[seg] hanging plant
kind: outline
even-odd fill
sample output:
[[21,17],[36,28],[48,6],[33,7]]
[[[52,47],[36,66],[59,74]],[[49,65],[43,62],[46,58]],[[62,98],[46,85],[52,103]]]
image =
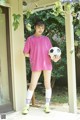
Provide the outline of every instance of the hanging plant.
[[6,3],[6,0],[0,0],[0,2],[1,4]]
[[13,26],[15,31],[18,27],[20,23],[20,21],[21,15],[19,14],[13,14]]

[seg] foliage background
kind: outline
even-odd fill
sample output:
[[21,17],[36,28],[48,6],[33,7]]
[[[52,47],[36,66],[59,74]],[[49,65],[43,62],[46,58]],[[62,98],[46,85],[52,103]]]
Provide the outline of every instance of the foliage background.
[[[67,85],[67,69],[66,52],[66,48],[65,31],[65,17],[62,10],[59,5],[55,5],[57,6],[53,7],[53,9],[50,9],[37,12],[33,13],[32,13],[29,11],[28,10],[24,16],[24,31],[25,35],[24,33],[25,41],[27,37],[33,34],[34,34],[34,24],[35,20],[39,18],[40,19],[41,19],[45,22],[46,26],[46,28],[44,32],[44,36],[45,35],[49,37],[51,41],[53,46],[57,46],[60,47],[60,48],[62,52],[62,57],[60,61],[56,63],[52,62],[53,66],[52,77],[51,76],[52,80],[52,84],[54,85],[55,80],[60,81],[58,82],[63,83],[63,79],[64,80],[66,85]],[[76,56],[78,53],[79,49],[80,33],[80,21],[78,18],[77,20],[78,16],[77,14],[80,9],[80,5],[78,3],[74,3],[76,4],[72,5],[74,8],[74,13],[77,15],[73,16],[74,20],[73,22],[74,26],[74,33],[75,41],[77,41],[77,45],[75,45],[76,47]],[[30,67],[29,60],[30,59],[26,58],[26,61],[27,65],[26,63],[27,68],[26,70],[28,79],[30,82],[31,72]],[[43,75],[41,75],[40,80],[42,83],[43,81]]]

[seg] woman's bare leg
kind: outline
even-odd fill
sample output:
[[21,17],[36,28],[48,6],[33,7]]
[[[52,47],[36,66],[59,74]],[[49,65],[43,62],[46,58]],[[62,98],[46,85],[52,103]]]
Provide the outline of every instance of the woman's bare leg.
[[27,95],[26,104],[29,105],[34,91],[37,85],[37,83],[41,73],[41,71],[35,71],[37,72],[32,72],[31,78],[31,82],[29,88],[27,92]]
[[[51,70],[44,70],[43,72],[44,76],[44,80],[45,90],[46,88],[45,92],[46,102],[46,106],[49,106],[51,98],[52,91],[51,88]],[[46,111],[49,112],[49,111],[50,110]]]
[[32,72],[31,81],[29,88],[27,92],[26,105],[27,106],[23,109],[22,114],[24,114],[24,115],[28,113],[29,109],[30,102],[34,91],[36,87],[37,83],[41,73],[41,71],[36,71],[38,72]]

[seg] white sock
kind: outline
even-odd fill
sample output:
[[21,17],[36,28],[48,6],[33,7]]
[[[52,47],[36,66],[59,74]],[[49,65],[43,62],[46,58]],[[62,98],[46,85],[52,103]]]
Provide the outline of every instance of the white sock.
[[50,89],[46,89],[46,97],[45,95],[46,99],[46,105],[49,105],[50,103],[52,91],[51,88]]
[[27,94],[26,105],[29,106],[29,104],[30,104],[33,93],[34,92],[28,89]]

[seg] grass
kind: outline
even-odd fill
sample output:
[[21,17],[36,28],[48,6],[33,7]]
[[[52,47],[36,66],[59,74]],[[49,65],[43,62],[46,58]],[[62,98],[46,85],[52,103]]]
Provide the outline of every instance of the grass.
[[53,92],[51,101],[54,103],[52,104],[59,103],[57,104],[66,103],[68,102],[68,92],[66,88],[64,87],[58,87],[54,89]]
[[[51,103],[52,104],[56,104],[60,105],[61,104],[68,103],[68,89],[65,87],[55,87],[53,90],[52,94]],[[45,101],[45,93],[44,88],[40,88],[42,89],[37,89],[36,92],[36,100],[39,104],[43,104]],[[78,87],[77,90],[77,103],[79,109],[80,107],[80,87]]]

